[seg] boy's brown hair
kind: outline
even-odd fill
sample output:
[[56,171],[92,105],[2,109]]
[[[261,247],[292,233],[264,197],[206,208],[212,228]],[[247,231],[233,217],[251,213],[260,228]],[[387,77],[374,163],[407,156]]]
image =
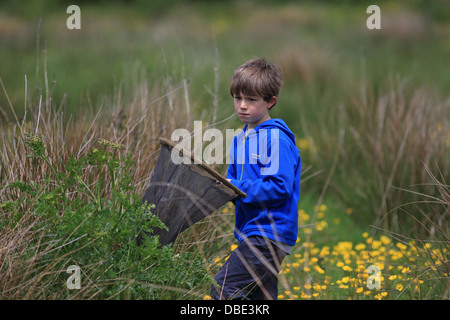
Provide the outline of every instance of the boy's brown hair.
[[253,59],[248,61],[236,69],[231,80],[230,89],[230,94],[234,97],[235,95],[256,96],[261,97],[268,102],[274,96],[278,97],[279,91],[282,84],[282,70],[277,64],[268,62],[263,58],[258,59]]

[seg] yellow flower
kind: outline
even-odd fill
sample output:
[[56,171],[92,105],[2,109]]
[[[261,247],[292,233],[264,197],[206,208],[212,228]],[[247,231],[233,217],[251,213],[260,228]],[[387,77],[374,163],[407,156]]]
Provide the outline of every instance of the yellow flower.
[[302,221],[308,221],[310,217],[309,216],[303,209],[301,209],[298,211],[299,217],[299,219]]
[[298,286],[296,286],[294,287],[293,288],[294,291],[299,291],[300,289],[300,287]]
[[397,275],[393,275],[391,276],[387,279],[391,280],[391,281],[396,279],[397,277]]
[[353,268],[349,267],[351,266],[344,265],[342,269],[345,271],[353,271]]
[[231,246],[231,251],[233,251],[239,246],[235,244],[234,244],[232,245]]
[[398,283],[395,288],[396,290],[401,291],[403,290],[403,285],[400,283]]
[[323,220],[321,221],[320,222],[316,224],[315,228],[317,229],[315,230],[321,231],[325,229],[328,225],[326,221]]
[[323,274],[325,272],[320,266],[316,265],[315,264],[314,269],[315,271],[321,274]]
[[387,237],[383,235],[381,235],[380,238],[381,242],[385,245],[389,244],[391,240]]
[[362,288],[364,287],[359,287],[356,289],[356,293],[362,293],[364,289]]
[[371,248],[375,250],[379,248],[381,248],[379,247],[383,244],[381,243],[383,242],[379,241],[376,240],[372,242],[372,244]]
[[408,267],[404,267],[406,268],[403,268],[401,272],[404,273],[409,273],[410,272],[410,268]]
[[319,256],[323,257],[328,255],[330,254],[330,250],[328,246],[324,246],[320,251]]
[[212,297],[208,295],[205,295],[203,298],[203,300],[212,300]]
[[306,299],[310,299],[311,297],[311,295],[308,295],[302,292],[301,294],[301,298]]
[[284,297],[284,295],[280,294],[279,296],[278,294],[278,299],[283,299]]
[[375,296],[376,299],[381,300],[382,298],[387,296],[387,292],[382,292],[376,295]]

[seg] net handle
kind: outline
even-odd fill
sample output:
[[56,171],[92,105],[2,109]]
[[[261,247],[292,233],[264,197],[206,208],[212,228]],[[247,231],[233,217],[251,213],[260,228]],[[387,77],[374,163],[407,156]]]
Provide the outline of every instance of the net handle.
[[160,137],[160,144],[167,145],[179,151],[182,151],[184,156],[190,157],[193,163],[198,165],[205,170],[215,178],[228,187],[234,191],[238,196],[242,198],[246,198],[246,193],[243,192],[238,188],[231,183],[225,178],[215,170],[201,160],[196,158],[193,154],[179,145],[174,143],[174,142],[163,137]]

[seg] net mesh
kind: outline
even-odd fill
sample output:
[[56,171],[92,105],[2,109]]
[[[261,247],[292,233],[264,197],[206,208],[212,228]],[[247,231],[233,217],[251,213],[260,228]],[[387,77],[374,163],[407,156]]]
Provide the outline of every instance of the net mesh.
[[[245,197],[245,194],[230,183],[218,173],[203,162],[195,159],[193,155],[167,139],[161,138],[160,141],[162,145],[160,152],[151,180],[143,198],[146,203],[156,205],[152,212],[168,227],[168,231],[157,227],[150,235],[158,235],[160,244],[164,246],[175,241],[179,234],[197,222],[206,217],[226,203],[238,197]],[[175,164],[171,157],[171,152],[178,152],[183,159],[188,159],[190,163]],[[142,241],[142,236],[150,234],[147,230],[139,230],[138,243]]]

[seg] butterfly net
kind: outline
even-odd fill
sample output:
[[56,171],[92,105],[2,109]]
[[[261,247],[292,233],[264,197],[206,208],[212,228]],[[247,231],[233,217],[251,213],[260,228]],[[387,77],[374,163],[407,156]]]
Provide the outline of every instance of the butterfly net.
[[[190,153],[167,139],[161,138],[161,149],[151,180],[143,198],[149,205],[154,204],[152,212],[164,223],[168,230],[156,228],[150,235],[158,235],[160,244],[164,246],[175,241],[179,234],[197,222],[206,217],[226,203],[240,197],[245,197],[245,194],[229,182],[222,176],[203,162],[197,159]],[[176,164],[172,159],[172,152],[176,152],[182,160],[180,164]],[[138,238],[138,244],[143,236],[150,234],[147,230],[140,230]]]

